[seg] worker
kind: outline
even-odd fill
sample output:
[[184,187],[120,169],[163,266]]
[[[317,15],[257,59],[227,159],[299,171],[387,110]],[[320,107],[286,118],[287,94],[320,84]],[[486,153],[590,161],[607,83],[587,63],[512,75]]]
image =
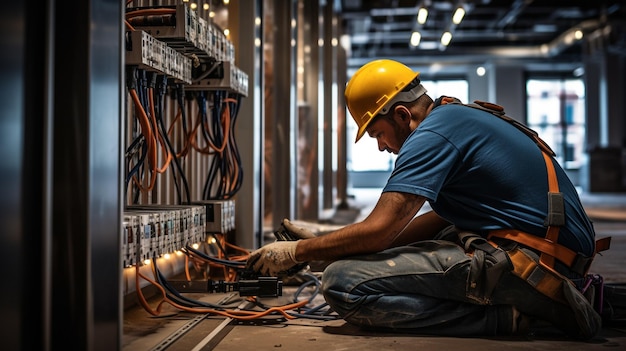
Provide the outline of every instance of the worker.
[[[300,240],[270,243],[252,252],[247,267],[263,274],[277,275],[302,262],[331,261],[322,274],[322,291],[328,304],[347,322],[365,328],[453,336],[512,335],[527,332],[531,322],[544,321],[576,338],[589,339],[598,334],[602,319],[579,290],[596,250],[594,228],[584,210],[575,188],[546,145],[529,129],[504,115],[502,108],[488,103],[464,105],[454,98],[445,96],[433,101],[420,81],[419,74],[400,62],[383,59],[367,63],[355,72],[344,90],[347,106],[358,128],[356,141],[366,134],[377,141],[379,150],[397,154],[395,166],[374,208],[364,220],[319,236],[284,219],[281,225]],[[427,201],[432,210],[419,212]]]

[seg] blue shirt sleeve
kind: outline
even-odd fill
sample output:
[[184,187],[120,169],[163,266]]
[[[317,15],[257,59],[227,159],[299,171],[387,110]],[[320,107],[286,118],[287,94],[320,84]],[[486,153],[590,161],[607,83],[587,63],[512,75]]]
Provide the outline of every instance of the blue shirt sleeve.
[[444,137],[437,133],[429,130],[420,131],[413,133],[403,146],[399,154],[393,171],[383,191],[394,191],[410,193],[422,196],[435,203],[445,180],[453,170],[454,165],[458,163],[460,158],[458,149]]

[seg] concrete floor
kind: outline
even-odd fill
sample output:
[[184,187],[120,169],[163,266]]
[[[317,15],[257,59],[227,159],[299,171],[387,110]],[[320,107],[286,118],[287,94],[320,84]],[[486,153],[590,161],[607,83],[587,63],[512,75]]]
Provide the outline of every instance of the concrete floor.
[[[153,317],[138,305],[125,310],[124,323],[123,350],[240,350],[296,350],[300,351],[341,350],[379,351],[384,350],[461,350],[467,351],[512,350],[626,350],[626,323],[618,325],[605,325],[599,336],[588,342],[573,341],[550,329],[537,330],[525,337],[457,338],[368,332],[351,326],[340,320],[322,321],[304,318],[290,320],[262,319],[239,321],[217,316],[183,312],[165,304],[160,317]],[[588,212],[594,221],[598,238],[605,236],[613,236],[611,249],[596,258],[590,271],[602,275],[607,283],[626,283],[626,202],[626,194],[581,195]],[[362,209],[360,216],[367,212],[378,197],[378,191],[361,190],[354,193],[354,199],[350,199],[351,207]],[[285,286],[282,297],[262,300],[269,305],[280,305],[290,303],[297,286]],[[214,303],[224,298],[226,294],[188,294],[192,298]],[[348,214],[336,213],[336,219],[354,218],[354,212]],[[238,299],[238,294],[232,293],[231,298]],[[155,307],[158,301],[153,299],[152,303]]]

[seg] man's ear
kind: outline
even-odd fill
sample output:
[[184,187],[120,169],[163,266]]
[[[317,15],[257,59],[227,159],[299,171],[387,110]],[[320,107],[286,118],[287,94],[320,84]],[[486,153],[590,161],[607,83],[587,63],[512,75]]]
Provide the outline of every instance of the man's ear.
[[394,108],[394,113],[399,115],[402,120],[410,120],[411,118],[411,113],[409,109],[405,106],[401,105],[397,105],[395,109]]

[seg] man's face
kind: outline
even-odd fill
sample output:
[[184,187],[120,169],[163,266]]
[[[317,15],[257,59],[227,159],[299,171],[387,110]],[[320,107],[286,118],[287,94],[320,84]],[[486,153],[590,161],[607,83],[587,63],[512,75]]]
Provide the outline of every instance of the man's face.
[[408,124],[396,113],[392,112],[392,114],[388,116],[383,116],[374,120],[367,128],[367,132],[369,136],[377,140],[379,151],[386,151],[394,154],[398,154],[399,150],[411,131]]

